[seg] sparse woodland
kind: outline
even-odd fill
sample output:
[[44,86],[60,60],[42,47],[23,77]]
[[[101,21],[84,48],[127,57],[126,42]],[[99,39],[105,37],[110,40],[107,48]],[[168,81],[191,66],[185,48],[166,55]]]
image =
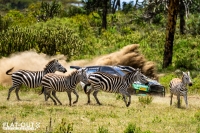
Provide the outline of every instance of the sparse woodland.
[[[42,1],[36,0],[0,0],[0,75],[0,88],[2,95],[0,98],[4,99],[0,106],[0,113],[4,112],[0,120],[0,125],[8,118],[11,122],[16,116],[19,121],[30,119],[30,117],[37,121],[37,117],[44,120],[38,120],[44,124],[38,132],[63,132],[72,131],[72,127],[75,132],[94,132],[103,133],[120,131],[121,132],[128,132],[133,128],[138,132],[152,133],[169,132],[200,132],[200,106],[198,101],[200,92],[200,0],[174,0],[173,2],[160,0],[149,0],[126,2],[121,3],[120,0],[84,0],[80,1],[76,0],[68,0],[52,1],[46,0]],[[48,58],[62,55],[66,57],[64,60],[68,63],[74,65],[128,65],[137,68],[141,68],[142,72],[149,77],[158,79],[160,83],[164,85],[168,94],[169,92],[169,83],[172,78],[181,76],[181,71],[190,71],[192,79],[194,83],[188,90],[189,101],[190,109],[178,109],[169,106],[169,99],[168,95],[163,99],[159,99],[155,98],[151,104],[145,105],[137,101],[137,98],[133,98],[132,106],[128,109],[122,106],[122,101],[118,100],[114,94],[109,97],[111,104],[106,99],[102,92],[102,100],[106,100],[105,105],[101,106],[101,111],[105,107],[105,112],[100,112],[95,104],[87,106],[82,100],[76,107],[53,107],[53,104],[45,105],[43,97],[37,98],[36,94],[41,88],[31,91],[25,88],[21,90],[22,94],[28,99],[32,98],[36,100],[33,104],[29,104],[27,101],[18,103],[14,99],[14,91],[11,97],[13,97],[13,101],[8,102],[6,100],[7,91],[9,84],[5,87],[5,83],[10,83],[10,79],[4,77],[6,70],[10,69],[11,63],[5,65],[6,59],[10,58],[14,59],[15,55],[26,51],[34,51],[38,54],[45,54]],[[72,114],[72,119],[62,117],[62,111],[65,111],[64,115]],[[13,114],[12,103],[13,102],[20,113],[14,112]],[[54,125],[49,126],[50,117],[54,120]],[[86,104],[86,97],[80,89],[81,96],[85,98]],[[37,64],[38,68],[42,69],[42,65]],[[65,96],[59,95],[67,102]],[[125,114],[117,113],[125,110]],[[118,128],[110,128],[110,126],[118,126]],[[34,62],[29,58],[31,63],[36,62],[34,58]],[[97,115],[94,114],[93,110],[97,111]],[[89,124],[93,125],[90,131]],[[116,119],[113,124],[111,119]],[[31,56],[36,58],[41,59],[37,56]],[[83,128],[84,124],[86,124],[86,129]],[[151,110],[149,115],[147,109]],[[136,120],[129,119],[130,116]],[[82,63],[75,63],[81,60]],[[183,101],[181,106],[185,106]],[[82,106],[85,110],[80,110]],[[104,124],[102,119],[106,119]],[[133,114],[139,114],[135,117]],[[143,114],[146,119],[142,118]],[[47,109],[43,109],[46,105]],[[45,118],[41,118],[44,114]],[[75,122],[78,118],[79,122]],[[157,130],[151,126],[158,128]],[[17,68],[21,67],[18,64]],[[157,111],[153,112],[154,108]],[[70,108],[66,110],[63,108]],[[178,114],[177,117],[174,112]]]

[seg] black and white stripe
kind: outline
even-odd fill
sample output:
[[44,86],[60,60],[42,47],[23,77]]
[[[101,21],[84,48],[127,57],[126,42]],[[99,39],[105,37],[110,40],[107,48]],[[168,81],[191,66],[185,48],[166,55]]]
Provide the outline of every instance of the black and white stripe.
[[[87,84],[84,88],[85,93],[87,93],[88,97],[88,103],[90,103],[90,93],[94,90],[93,95],[96,101],[100,106],[101,104],[97,98],[97,94],[99,90],[102,90],[106,92],[114,93],[118,93],[122,94],[123,98],[124,101],[127,107],[130,105],[131,101],[131,96],[127,91],[128,87],[135,81],[138,81],[144,84],[148,84],[147,77],[141,73],[139,69],[133,69],[133,71],[128,73],[124,76],[123,77],[119,76],[115,76],[107,73],[100,72],[96,72],[89,75],[88,80],[91,85],[91,90],[90,88],[88,92],[87,89]],[[129,97],[129,100],[127,104],[126,97],[126,96]]]
[[178,104],[178,108],[180,108],[180,96],[183,96],[184,98],[184,102],[185,100],[186,107],[188,107],[187,94],[187,85],[192,86],[192,82],[190,77],[190,73],[189,70],[186,74],[186,72],[183,72],[182,79],[176,78],[175,78],[170,81],[170,86],[169,84],[171,97],[170,104],[171,106],[172,104],[172,102],[173,94],[177,96],[178,103],[176,104]]
[[[80,81],[86,84],[88,84],[86,73],[84,69],[80,69],[73,72],[69,75],[67,76],[63,76],[55,74],[48,74],[43,77],[42,82],[43,90],[42,90],[45,94],[46,95],[52,99],[54,103],[54,105],[57,105],[56,101],[53,99],[50,93],[52,92],[53,97],[61,104],[62,104],[56,96],[55,93],[56,95],[55,91],[62,92],[66,91],[68,95],[69,100],[69,104],[71,107],[71,92],[73,92],[76,96],[76,101],[73,102],[73,104],[77,103],[78,101],[79,96],[75,90],[77,85]],[[47,100],[47,97],[44,99]]]
[[68,71],[58,62],[59,61],[55,59],[51,61],[50,61],[46,66],[43,71],[33,71],[23,70],[19,70],[11,74],[9,74],[13,69],[14,68],[9,69],[6,73],[8,75],[12,75],[12,81],[13,85],[12,86],[9,90],[7,100],[9,100],[11,92],[15,89],[15,92],[18,100],[20,100],[18,93],[22,84],[30,88],[35,88],[41,86],[41,81],[43,76],[48,73],[55,73],[57,71],[63,72],[64,73]]

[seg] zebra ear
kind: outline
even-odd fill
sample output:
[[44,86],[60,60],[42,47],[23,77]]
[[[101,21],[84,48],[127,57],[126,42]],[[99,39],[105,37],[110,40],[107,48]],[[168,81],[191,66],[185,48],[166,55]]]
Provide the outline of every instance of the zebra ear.
[[188,74],[182,71],[183,76],[184,75],[186,75]]
[[189,71],[187,72],[188,76],[190,76],[190,72]]
[[136,71],[141,72],[141,69],[139,68],[137,68]]

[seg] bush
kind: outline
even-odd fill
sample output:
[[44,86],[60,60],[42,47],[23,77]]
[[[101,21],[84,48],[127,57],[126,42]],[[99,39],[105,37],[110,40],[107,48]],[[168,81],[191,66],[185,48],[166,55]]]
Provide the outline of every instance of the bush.
[[136,128],[136,125],[131,123],[130,122],[124,132],[125,133],[135,133],[137,131],[142,131],[138,128]]
[[138,127],[136,127],[136,124],[129,123],[124,132],[125,133],[152,133],[149,131],[143,131],[145,132],[141,131],[142,130]]
[[71,123],[67,124],[66,120],[63,118],[60,124],[56,127],[54,132],[57,133],[71,133],[73,130],[73,123]]
[[103,126],[100,126],[98,129],[97,133],[108,133],[108,129]]
[[146,96],[139,96],[138,99],[141,104],[146,104],[147,105],[151,103],[152,103],[153,99],[153,97],[148,95]]

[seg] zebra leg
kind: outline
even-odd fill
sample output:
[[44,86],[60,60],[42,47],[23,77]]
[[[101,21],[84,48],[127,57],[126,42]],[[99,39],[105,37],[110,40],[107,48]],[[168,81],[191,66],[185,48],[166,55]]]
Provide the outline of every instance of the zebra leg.
[[171,93],[170,99],[171,97],[170,103],[170,107],[172,104],[173,93]]
[[72,103],[74,104],[78,102],[79,95],[78,94],[76,91],[76,90],[71,91],[76,95],[76,100]]
[[90,104],[90,95],[93,90],[91,89],[85,94],[87,94],[88,100],[87,104]]
[[11,92],[16,88],[12,86],[9,90],[8,93],[7,101],[8,99],[9,101],[10,97]]
[[69,104],[71,107],[71,92],[67,91],[68,96],[69,100]]
[[44,86],[43,85],[42,90],[40,94],[44,93],[42,94],[44,94],[45,101],[47,101],[49,97]]
[[131,95],[127,92],[126,94],[128,98],[129,96],[129,100],[126,106],[129,107],[131,103]]
[[93,95],[96,101],[99,105],[102,105],[99,101],[97,97],[98,91],[99,90],[95,90],[93,93]]
[[20,89],[20,87],[17,87],[15,90],[16,96],[19,101],[22,99],[19,98],[19,94],[18,93]]
[[[50,92],[52,91],[46,91],[46,95],[47,94],[49,98],[51,98],[54,103],[54,105],[57,105],[56,101],[52,98]],[[46,100],[46,99],[45,98],[45,100]]]
[[[129,107],[131,103],[131,96],[127,91],[123,90],[119,90],[120,94],[121,93],[123,97],[123,99],[127,107]],[[129,99],[128,104],[126,100],[126,99],[126,95]]]
[[52,94],[57,101],[58,101],[61,106],[62,104],[59,99],[58,99],[56,95],[56,90],[55,92],[53,89]]
[[184,96],[184,102],[185,100],[186,107],[188,107],[187,94]]
[[180,95],[177,95],[178,104],[177,102],[178,108],[180,108]]

